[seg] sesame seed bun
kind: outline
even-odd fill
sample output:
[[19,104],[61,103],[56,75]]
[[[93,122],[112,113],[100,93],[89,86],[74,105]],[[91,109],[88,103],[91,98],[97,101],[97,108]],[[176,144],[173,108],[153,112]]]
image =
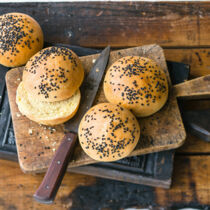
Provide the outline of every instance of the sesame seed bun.
[[44,39],[43,38],[43,33],[41,28],[39,24],[31,17],[25,14],[19,13],[9,13],[0,16],[0,64],[9,67],[15,67],[23,65],[36,53],[43,48]]
[[140,128],[138,122],[133,114],[128,110],[117,105],[112,104],[108,103],[101,103],[103,104],[98,104],[93,107],[85,114],[80,123],[78,133],[79,137],[79,141],[81,146],[87,155],[96,160],[101,161],[115,161],[125,157],[129,155],[133,151],[137,144],[139,140],[140,136]]
[[66,100],[57,102],[42,102],[38,100],[33,98],[29,98],[29,97],[26,90],[25,89],[23,82],[21,82],[18,87],[17,89],[16,98],[16,102],[18,106],[20,112],[31,120],[41,124],[47,125],[51,125],[51,126],[60,124],[65,122],[73,117],[76,113],[79,107],[80,100],[81,96],[80,94],[80,90],[78,89],[72,97]]
[[143,117],[148,116],[153,114],[162,108],[166,102],[168,97],[168,83],[167,78],[164,72],[161,67],[156,64],[156,62],[148,58],[136,56],[128,56],[120,59],[113,64],[108,70],[105,77],[104,82],[104,90],[105,96],[110,103],[118,104],[130,110],[138,117]]
[[83,80],[84,76],[84,70],[80,61],[79,57],[72,51],[64,47],[50,47],[41,50],[36,54],[29,60],[24,68],[23,75],[23,80],[24,86],[30,98],[35,98],[40,101],[51,102],[65,100],[71,97],[80,86]]

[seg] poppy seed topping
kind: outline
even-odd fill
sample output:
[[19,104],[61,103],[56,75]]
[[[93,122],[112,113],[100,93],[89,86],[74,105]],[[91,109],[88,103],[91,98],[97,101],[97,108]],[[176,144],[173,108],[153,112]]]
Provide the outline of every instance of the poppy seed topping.
[[165,103],[167,99],[168,95],[168,83],[167,78],[165,72],[161,68],[156,62],[148,58],[136,56],[128,56],[120,59],[113,64],[108,70],[105,77],[104,84],[104,89],[105,95],[108,101],[115,104],[119,104],[124,107],[134,112],[135,116],[148,116],[154,113],[160,109]]
[[79,87],[83,80],[84,75],[84,71],[80,61],[78,57],[74,52],[67,48],[63,47],[49,47],[40,51],[31,58],[27,63],[24,69],[23,76],[23,81],[25,86],[27,90],[30,90],[29,94],[33,94],[42,101],[46,101],[50,102],[63,100],[71,97]]
[[139,125],[136,119],[132,113],[126,109],[117,105],[107,103],[103,103],[97,105],[93,107],[86,113],[81,121],[79,128],[79,137],[80,143],[85,152],[92,158],[96,160],[103,161],[112,161],[120,159],[130,154],[135,147],[139,139],[140,135],[140,130]]
[[[37,52],[42,49],[43,45],[43,34],[41,28],[37,22],[31,17],[25,14],[19,13],[8,13],[0,16],[0,63],[5,66],[12,67],[23,65],[27,62],[27,60]],[[38,38],[39,42],[36,40]]]

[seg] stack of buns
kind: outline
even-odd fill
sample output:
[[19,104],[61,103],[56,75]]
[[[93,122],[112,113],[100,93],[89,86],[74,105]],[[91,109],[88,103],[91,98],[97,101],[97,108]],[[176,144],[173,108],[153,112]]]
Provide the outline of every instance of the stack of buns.
[[8,13],[0,16],[0,64],[9,67],[15,67],[23,65],[36,53],[43,48],[44,39],[43,38],[43,33],[41,28],[39,24],[31,17],[25,14],[19,13]]
[[81,97],[79,88],[82,83],[84,76],[84,70],[78,56],[72,50],[62,47],[49,47],[40,51],[29,60],[24,68],[22,80],[17,89],[16,102],[21,113],[30,119],[38,123],[46,125],[55,125],[60,124],[68,120],[74,116],[78,109]]

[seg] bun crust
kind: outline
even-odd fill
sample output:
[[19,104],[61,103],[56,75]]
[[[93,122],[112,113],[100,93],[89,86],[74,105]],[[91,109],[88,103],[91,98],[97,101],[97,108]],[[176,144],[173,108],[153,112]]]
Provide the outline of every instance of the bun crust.
[[161,67],[156,64],[156,62],[148,58],[136,56],[128,56],[120,59],[113,64],[108,70],[105,77],[104,84],[104,90],[105,96],[110,103],[118,104],[130,110],[138,117],[143,117],[151,115],[161,109],[166,102],[168,97],[168,83],[167,78],[164,72]]
[[24,86],[27,91],[30,98],[35,98],[40,101],[51,102],[65,100],[71,97],[80,86],[83,80],[84,76],[84,70],[80,61],[79,57],[72,51],[64,47],[50,47],[44,49],[40,51],[31,58],[27,63],[24,69],[23,74],[23,80]]
[[136,146],[139,140],[140,136],[140,128],[138,122],[133,114],[128,110],[117,105],[112,104],[108,103],[101,103],[103,104],[98,104],[93,107],[85,114],[80,123],[78,135],[81,146],[87,155],[96,160],[101,161],[115,161],[125,157],[129,155],[133,150]]
[[48,125],[57,125],[65,122],[73,117],[76,113],[79,107],[80,99],[81,97],[79,89],[76,92],[71,98],[63,101],[57,102],[42,102],[38,100],[31,98],[29,99],[28,95],[25,89],[23,82],[21,82],[18,87],[17,89],[16,98],[16,102],[21,113],[26,116],[31,120],[41,124]]
[[15,67],[23,65],[36,53],[43,48],[44,39],[42,30],[39,24],[31,17],[25,14],[19,13],[9,13],[0,16],[0,64],[9,67]]

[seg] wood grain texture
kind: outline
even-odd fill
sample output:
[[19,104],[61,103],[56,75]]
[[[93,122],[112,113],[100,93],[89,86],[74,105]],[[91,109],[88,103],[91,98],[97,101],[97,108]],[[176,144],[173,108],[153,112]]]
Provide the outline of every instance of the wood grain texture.
[[[209,205],[209,194],[210,192],[207,186],[209,186],[209,168],[204,156],[187,157],[185,156],[177,156],[175,162],[174,181],[170,190],[162,190],[158,188],[155,189],[144,186],[134,185],[114,182],[103,180],[96,180],[96,184],[89,186],[82,186],[73,191],[70,197],[73,201],[72,209],[83,209],[82,204],[87,203],[89,204],[87,209],[123,209],[131,207],[136,207],[136,209],[142,209],[142,207],[153,209],[161,209],[159,207],[165,207],[162,209],[181,209],[187,206],[196,209],[205,209],[204,204]],[[97,196],[91,196],[89,192],[97,192]]]
[[188,133],[187,136],[185,143],[177,150],[177,153],[193,155],[198,154],[204,154],[209,155],[210,153],[210,143],[196,137]]
[[189,99],[196,99],[209,98],[210,96],[210,74],[208,75],[191,80],[175,85],[173,89],[176,96],[180,98]]
[[23,12],[33,16],[41,25],[44,31],[45,40],[52,42],[58,42],[90,47],[103,47],[110,45],[113,47],[123,47],[145,45],[145,44],[156,43],[166,47],[173,46],[210,46],[209,34],[210,26],[210,5],[206,2],[188,2],[186,3],[180,2],[175,3],[173,2],[96,2],[71,2],[67,3],[40,3],[2,4],[0,8],[0,14],[11,12]]
[[166,191],[161,189],[156,189],[156,202],[160,205],[166,207],[170,207],[172,204],[177,209],[185,204],[189,204],[189,206],[198,205],[210,205],[210,192],[209,188],[210,184],[209,172],[210,168],[209,166],[210,156],[175,156],[175,163],[174,168],[173,181],[171,190]]
[[[135,205],[141,207],[146,207],[150,206],[159,207],[177,207],[174,209],[188,205],[192,207],[196,207],[199,205],[210,205],[210,191],[208,186],[210,185],[209,180],[210,169],[209,164],[210,160],[210,156],[175,156],[175,165],[172,188],[168,190],[157,188],[148,188],[138,185],[138,190],[133,198],[133,205],[127,207],[132,207]],[[76,188],[84,188],[83,192],[92,192],[87,185],[93,185],[97,183],[97,180],[102,180],[93,177],[76,174],[66,174],[60,189],[56,198],[55,203],[49,206],[35,202],[32,197],[35,190],[43,178],[43,175],[24,175],[20,169],[18,163],[2,160],[0,160],[0,180],[5,180],[0,182],[0,189],[5,189],[0,191],[0,209],[51,209],[69,209],[73,206],[75,206],[75,199],[83,196],[83,194],[73,196],[75,195]],[[121,190],[121,193],[127,190],[129,191],[133,184],[129,184],[116,182],[116,190]],[[85,205],[90,209],[94,202],[99,202],[103,196],[100,196],[100,192],[98,192],[98,196],[90,196],[87,204]],[[144,198],[143,202],[138,202],[137,199],[139,196]],[[121,199],[118,197],[114,197],[116,201]],[[113,184],[113,181],[107,181],[107,183]],[[111,205],[111,203],[108,199],[106,202]],[[155,194],[151,194],[152,191]],[[105,209],[111,209],[110,207]]]
[[[56,131],[55,133],[49,135],[50,131],[49,129],[42,130],[47,127],[42,127],[23,116],[17,118],[17,113],[20,113],[15,102],[16,92],[17,87],[20,81],[17,81],[18,78],[21,78],[22,68],[18,68],[9,71],[6,78],[9,97],[17,146],[19,161],[21,167],[24,172],[34,172],[36,173],[46,171],[54,152],[57,148],[63,136],[62,125],[55,127]],[[165,106],[157,113],[150,117],[138,119],[141,126],[141,138],[136,148],[131,154],[131,156],[149,153],[180,147],[184,142],[186,135],[177,103],[176,98],[172,91],[169,95],[169,99]],[[162,68],[165,71],[169,81],[170,81],[164,56],[163,51],[158,45],[149,45],[141,47],[132,48],[125,50],[113,51],[110,56],[108,67],[114,62],[120,58],[127,55],[141,55],[155,60]],[[70,161],[70,167],[78,166],[96,162],[85,154],[79,145],[78,145],[75,150],[74,156],[72,161]],[[96,58],[99,55],[93,55],[91,56],[86,56],[81,58],[85,71],[88,72],[92,65],[92,60]],[[106,102],[102,88],[102,87],[100,87],[96,99],[95,103]],[[31,128],[33,132],[30,136],[28,132]]]
[[91,175],[97,177],[121,181],[125,182],[134,183],[139,185],[143,184],[144,185],[169,189],[171,185],[171,178],[173,167],[174,156],[175,152],[170,150],[171,151],[166,151],[154,153],[148,155],[136,156],[128,158],[115,162],[98,163],[79,167],[74,167],[69,169],[69,172]]
[[193,48],[188,49],[184,48],[186,49],[164,49],[165,57],[166,55],[166,60],[179,62],[187,64],[191,65],[190,66],[190,77],[193,78],[210,74],[210,48],[197,48],[199,49]]
[[16,210],[29,209],[41,209],[46,210],[69,209],[71,200],[66,197],[78,186],[87,185],[93,184],[96,181],[94,177],[76,174],[66,174],[60,189],[57,195],[55,203],[51,205],[40,204],[33,200],[33,194],[38,187],[41,182],[43,178],[43,175],[24,175],[20,169],[18,163],[4,160],[0,160],[0,172],[1,170],[0,177],[0,210],[7,210],[12,209]]

